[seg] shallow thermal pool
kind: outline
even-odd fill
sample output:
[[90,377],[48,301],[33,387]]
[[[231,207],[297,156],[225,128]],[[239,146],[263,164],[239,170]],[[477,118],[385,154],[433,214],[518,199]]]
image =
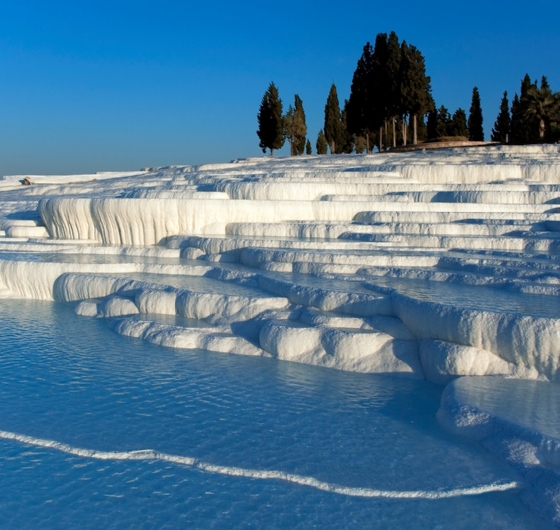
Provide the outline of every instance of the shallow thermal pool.
[[509,291],[496,286],[477,286],[431,281],[420,279],[399,278],[388,277],[372,277],[368,283],[373,286],[378,286],[396,289],[400,293],[417,299],[460,307],[500,312],[510,312],[552,318],[560,318],[560,305],[556,296],[522,293]]
[[[442,388],[423,382],[336,371],[270,359],[166,349],[114,334],[107,320],[78,318],[70,307],[50,302],[1,300],[0,305],[0,518],[3,528],[250,528],[546,528],[522,506],[514,490],[464,496],[461,489],[517,481],[512,471],[474,445],[445,433],[435,419]],[[375,490],[381,495],[405,491],[432,492],[434,499],[363,497],[331,492],[274,477],[252,478],[250,470],[285,472],[316,479],[324,484]],[[147,455],[144,460],[98,459],[108,452],[149,449],[175,456],[173,462]],[[193,457],[203,464],[194,467],[175,457]],[[9,439],[13,432],[30,438]],[[227,475],[234,468],[241,468],[238,476]],[[218,465],[218,469],[203,469],[205,464]],[[44,439],[64,444],[51,446]],[[445,498],[446,493],[456,491],[456,496]],[[77,447],[95,451],[80,453]]]

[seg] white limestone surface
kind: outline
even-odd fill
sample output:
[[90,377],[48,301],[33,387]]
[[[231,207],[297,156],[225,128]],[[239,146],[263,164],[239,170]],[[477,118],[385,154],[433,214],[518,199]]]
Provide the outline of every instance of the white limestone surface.
[[[126,173],[67,176],[30,176],[31,185],[21,186],[19,176],[0,181],[0,297],[31,298],[73,304],[77,317],[109,318],[116,333],[168,347],[267,357],[343,370],[425,379],[446,386],[440,417],[449,427],[489,441],[494,423],[503,400],[491,391],[512,382],[556,389],[560,371],[560,145],[535,145],[457,148],[400,153],[279,158],[264,157],[198,166],[173,166]],[[539,485],[538,471],[546,477],[558,463],[556,440],[546,436],[541,422],[530,427],[545,441],[492,439],[489,448],[510,447],[507,460],[515,463],[514,448],[534,459],[524,479]],[[488,402],[477,406],[465,381],[482,381]],[[551,500],[542,513],[553,521],[560,510],[560,503]],[[531,412],[550,415],[551,409],[531,399]],[[526,488],[530,506],[544,490]],[[511,386],[511,393],[525,395],[521,386]]]
[[[557,296],[560,291],[560,238],[556,229],[560,213],[560,152],[558,146],[494,146],[393,154],[236,160],[229,164],[159,168],[130,173],[31,178],[31,186],[4,188],[0,219],[5,236],[0,241],[0,276],[2,296],[81,301],[77,313],[108,316],[128,313],[174,315],[231,325],[257,318],[250,335],[256,344],[263,329],[289,330],[355,328],[358,321],[364,334],[389,333],[392,341],[408,340],[415,344],[417,363],[412,371],[442,383],[460,375],[502,373],[517,377],[539,377],[558,381],[558,316],[517,312],[517,308],[489,311],[462,307],[459,289],[456,304],[423,300],[391,290],[359,288],[360,282],[383,277],[490,286],[518,292],[520,296]],[[187,290],[179,284],[186,277],[211,277],[224,284],[223,293]],[[374,357],[357,345],[350,346],[359,361],[333,362],[332,366],[363,370],[384,364]],[[231,290],[232,282],[250,284],[256,291],[243,297]],[[271,317],[290,306],[291,316],[280,324]],[[313,355],[295,355],[291,357],[319,363]],[[277,351],[271,337],[266,338],[268,349]],[[48,259],[26,259],[35,254],[48,255]],[[151,275],[149,281],[139,282],[138,274]],[[2,252],[19,258],[2,259]]]

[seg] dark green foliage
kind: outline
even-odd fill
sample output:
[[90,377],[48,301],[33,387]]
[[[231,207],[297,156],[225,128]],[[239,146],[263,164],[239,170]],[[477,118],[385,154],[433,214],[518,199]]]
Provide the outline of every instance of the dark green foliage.
[[552,93],[547,77],[543,75],[541,79],[541,81],[540,90],[547,93],[552,94]]
[[355,152],[358,154],[363,154],[366,149],[366,140],[364,137],[360,136],[355,136]]
[[329,92],[325,108],[324,129],[324,135],[329,146],[332,154],[341,153],[341,148],[344,142],[340,108],[336,87],[333,83]]
[[327,141],[325,136],[323,132],[323,130],[319,130],[318,136],[316,144],[316,150],[318,155],[326,155],[327,153]]
[[[407,45],[405,41],[399,46],[399,39],[394,31],[388,37],[386,33],[379,33],[376,37],[374,48],[367,42],[353,76],[347,112],[347,130],[354,135],[370,139],[369,145],[372,149],[374,135],[381,149],[391,143],[395,145],[399,136],[405,144],[410,135],[408,131],[408,121],[412,121],[413,127],[412,141],[417,142],[417,124],[428,111],[435,107],[431,95],[430,78],[426,75],[424,58],[417,48]],[[397,121],[399,125],[399,133],[394,129]]]
[[350,133],[358,135],[362,134],[371,133],[377,126],[373,119],[373,114],[374,104],[372,94],[372,79],[374,74],[373,65],[373,48],[368,41],[363,49],[362,55],[358,61],[356,69],[353,75],[349,100],[347,108],[347,128]]
[[523,134],[524,126],[521,109],[521,105],[519,97],[516,93],[513,99],[511,108],[510,137],[510,143],[519,144],[523,143]]
[[446,107],[442,105],[437,112],[437,126],[435,138],[440,137],[453,136],[451,135],[453,123],[451,117],[451,116]]
[[438,137],[438,110],[431,110],[428,112],[427,123],[427,139],[432,140]]
[[273,156],[274,149],[280,149],[283,145],[285,140],[284,133],[282,111],[282,103],[277,89],[274,83],[270,83],[268,88],[263,97],[257,118],[259,126],[257,133],[260,140],[259,146],[265,153],[267,148],[270,149],[271,156]]
[[341,115],[341,138],[342,142],[340,148],[340,152],[347,154],[353,153],[354,145],[354,135],[348,131],[347,118],[348,110],[347,112],[348,104],[348,100],[345,100],[343,109]]
[[525,144],[539,141],[539,124],[535,117],[529,119],[526,114],[527,106],[527,99],[529,90],[533,88],[537,88],[536,82],[532,82],[527,73],[521,82],[520,97],[515,96],[512,106],[511,137],[511,142],[517,144]]
[[483,120],[480,96],[477,86],[473,90],[471,106],[470,108],[468,122],[469,140],[474,141],[484,141]]
[[511,121],[507,91],[503,95],[500,107],[500,111],[498,115],[491,134],[491,140],[497,142],[508,143],[511,125]]
[[539,138],[541,142],[545,141],[547,130],[550,130],[550,122],[557,122],[560,114],[560,110],[558,98],[553,95],[549,87],[544,89],[537,88],[536,86],[532,86],[526,93],[525,104],[522,116],[524,120],[530,123],[538,124]]
[[296,155],[302,155],[304,151],[305,147],[307,131],[306,119],[305,112],[303,107],[303,103],[300,97],[296,93],[295,98],[295,112],[299,126],[297,139],[296,146]]
[[450,130],[448,130],[449,136],[459,136],[463,137],[468,138],[468,133],[466,112],[463,109],[459,108],[454,114],[451,120],[451,125]]
[[301,98],[296,93],[295,98],[295,107],[290,106],[286,114],[283,118],[284,135],[288,140],[290,144],[290,154],[291,156],[303,154],[305,145],[307,130],[305,115]]
[[309,139],[308,139],[306,143],[306,154],[308,155],[312,155],[312,147],[310,142]]
[[428,140],[427,127],[424,117],[424,116],[421,115],[417,121],[417,141],[422,142]]
[[389,118],[391,107],[391,80],[389,71],[387,67],[388,57],[388,38],[386,33],[379,33],[376,38],[372,59],[373,65],[372,75],[370,81],[371,103],[373,105],[372,112],[372,131],[377,129]]
[[426,75],[425,60],[420,51],[415,46],[408,46],[404,40],[401,46],[401,57],[399,77],[400,99],[401,113],[412,117],[413,127],[413,136],[412,140],[415,145],[418,139],[418,117],[421,117],[434,107],[433,100],[431,94],[431,81],[430,77]]
[[385,119],[389,119],[406,114],[405,110],[402,103],[401,92],[400,66],[401,62],[401,48],[396,33],[392,31],[387,40],[387,61],[385,67],[385,75],[388,83],[387,90],[387,111]]

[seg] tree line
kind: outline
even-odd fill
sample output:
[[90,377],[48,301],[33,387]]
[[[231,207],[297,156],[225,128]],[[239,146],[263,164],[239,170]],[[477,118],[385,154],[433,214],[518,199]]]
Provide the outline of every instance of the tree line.
[[[425,59],[419,49],[405,41],[400,42],[395,32],[378,34],[373,47],[368,41],[364,47],[352,79],[349,99],[340,104],[335,83],[331,85],[324,111],[324,127],[319,131],[315,146],[317,154],[332,154],[373,152],[374,148],[382,151],[392,147],[403,146],[429,140],[453,138],[474,141],[484,141],[483,119],[480,95],[477,87],[473,88],[468,118],[466,111],[459,107],[452,116],[444,105],[437,108],[432,95],[431,80],[426,73]],[[560,93],[553,93],[544,75],[539,86],[526,75],[521,84],[520,97],[516,94],[510,107],[505,91],[491,137],[493,141],[518,144],[558,140],[560,136]],[[311,142],[307,137],[307,128],[303,102],[297,94],[285,114],[278,90],[271,82],[263,97],[257,117],[259,127],[257,133],[263,153],[269,148],[271,155],[288,140],[291,155],[312,154]]]

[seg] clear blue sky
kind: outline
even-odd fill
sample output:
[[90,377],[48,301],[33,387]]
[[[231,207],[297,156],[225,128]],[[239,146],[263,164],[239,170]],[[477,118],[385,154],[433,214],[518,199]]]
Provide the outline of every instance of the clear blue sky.
[[468,110],[473,85],[480,88],[487,136],[496,117],[502,93],[519,91],[520,80],[527,71],[534,79],[546,73],[553,90],[560,90],[560,2],[483,1],[457,2],[444,1],[322,2],[191,1],[97,0],[48,1],[0,0],[0,175],[30,173],[67,173],[135,169],[147,166],[202,163],[263,154],[258,147],[256,114],[263,94],[271,80],[277,84],[286,108],[296,92],[303,99],[312,145],[323,122],[323,110],[331,82],[336,83],[341,101],[348,96],[352,75],[365,43],[381,32],[397,31],[399,38],[415,45],[424,53],[437,105],[445,105],[452,113],[458,106]]

